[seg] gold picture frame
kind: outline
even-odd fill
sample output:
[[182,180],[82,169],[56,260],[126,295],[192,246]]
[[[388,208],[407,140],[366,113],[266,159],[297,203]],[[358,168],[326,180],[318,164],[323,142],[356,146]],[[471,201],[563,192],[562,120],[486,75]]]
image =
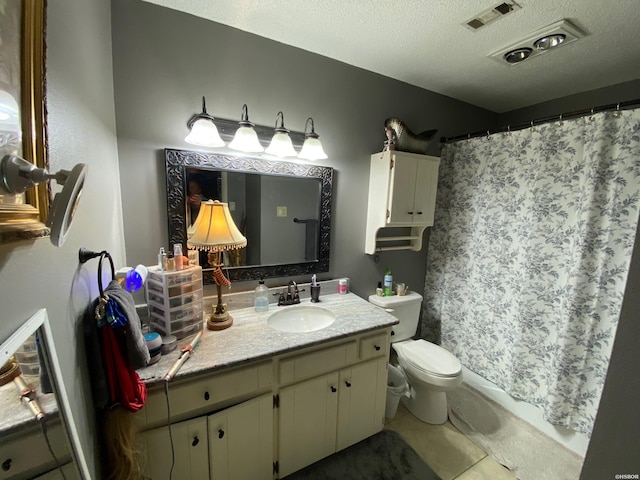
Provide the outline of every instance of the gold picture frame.
[[[15,99],[18,122],[6,128],[2,127],[0,110],[0,156],[11,153],[19,155],[39,168],[48,169],[46,144],[45,73],[45,0],[13,0],[4,4],[0,11],[0,33],[3,37],[0,48],[0,98]],[[20,240],[49,236],[50,231],[45,224],[49,209],[50,197],[48,182],[44,182],[20,195],[0,195],[0,245]],[[14,126],[16,131],[10,131]]]

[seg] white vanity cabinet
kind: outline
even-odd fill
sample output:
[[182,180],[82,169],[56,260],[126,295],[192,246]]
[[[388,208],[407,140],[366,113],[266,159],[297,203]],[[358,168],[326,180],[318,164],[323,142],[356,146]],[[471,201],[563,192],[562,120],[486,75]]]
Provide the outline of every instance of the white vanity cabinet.
[[[209,478],[208,442],[207,417],[203,416],[190,420],[176,423],[171,425],[171,436],[167,426],[150,430],[142,435],[145,455],[145,459],[143,471],[146,478],[157,479],[169,478],[169,474],[172,464],[172,459],[176,459],[173,467],[174,477],[183,480],[200,480]],[[172,450],[171,441],[173,441],[173,453]]]
[[[433,225],[439,164],[440,159],[436,157],[396,151],[386,151],[371,155],[366,239],[365,250],[366,254],[373,254],[377,251],[406,249],[421,250],[422,234],[425,228]],[[383,235],[381,229],[396,227],[402,230],[400,234]]]
[[[173,479],[253,480],[281,478],[383,429],[390,327],[373,331],[327,342],[238,367],[199,375],[192,380],[169,385],[174,459]],[[137,416],[141,430],[139,438],[145,475],[154,480],[167,479],[172,462],[165,392],[161,387],[150,390],[145,408]]]
[[[296,383],[280,389],[278,396],[278,472],[283,477],[374,434],[383,428],[386,397],[387,364],[390,332],[386,329],[381,333],[366,335],[340,344],[282,360],[280,364],[280,382],[285,383],[294,379]],[[323,371],[330,372],[304,381],[297,381]]]
[[[35,478],[39,475],[48,475],[42,478],[56,478],[60,473],[56,466],[56,462],[49,452],[45,439],[38,424],[34,420],[31,428],[14,434],[10,434],[0,440],[0,479],[14,479]],[[47,422],[47,436],[57,460],[61,465],[67,464],[71,459],[64,428],[57,417],[51,417]],[[78,479],[78,474],[74,465],[65,466],[65,471],[70,471],[68,479]]]
[[217,480],[252,479],[259,480],[263,479],[268,480],[273,478],[274,429],[273,398],[272,394],[268,394],[208,416],[210,478]]
[[174,467],[175,478],[183,480],[201,480],[210,478],[217,480],[246,479],[272,479],[273,445],[273,394],[267,394],[207,416],[202,416],[189,420],[171,424],[171,438],[167,426],[156,428],[144,433],[142,440],[146,451],[144,473],[147,478],[160,480],[167,477],[172,464],[171,440],[172,436],[175,462]]

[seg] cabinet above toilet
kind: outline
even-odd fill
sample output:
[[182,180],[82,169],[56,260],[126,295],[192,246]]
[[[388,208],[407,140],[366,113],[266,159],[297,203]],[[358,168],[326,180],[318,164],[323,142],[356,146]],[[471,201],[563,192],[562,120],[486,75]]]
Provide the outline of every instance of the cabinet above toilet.
[[365,253],[372,255],[379,251],[408,249],[418,251],[422,249],[422,236],[425,228],[433,225],[438,174],[440,159],[435,157],[391,150],[371,155],[367,221],[365,247]]

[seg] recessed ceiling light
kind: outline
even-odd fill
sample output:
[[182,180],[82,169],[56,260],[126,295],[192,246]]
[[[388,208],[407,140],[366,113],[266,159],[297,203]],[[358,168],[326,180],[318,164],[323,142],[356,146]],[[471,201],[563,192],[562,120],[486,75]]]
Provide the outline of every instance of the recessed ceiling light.
[[534,47],[539,50],[548,50],[558,46],[564,42],[567,35],[559,33],[560,34],[554,34],[545,36],[535,41]]
[[512,65],[516,65],[529,58],[534,58],[558,47],[570,44],[584,36],[585,34],[565,19],[533,32],[520,40],[512,43],[488,55],[491,58],[503,64]]
[[531,48],[526,47],[524,48],[519,48],[508,52],[504,54],[504,58],[508,63],[513,64],[520,62],[526,59],[530,56],[532,52]]

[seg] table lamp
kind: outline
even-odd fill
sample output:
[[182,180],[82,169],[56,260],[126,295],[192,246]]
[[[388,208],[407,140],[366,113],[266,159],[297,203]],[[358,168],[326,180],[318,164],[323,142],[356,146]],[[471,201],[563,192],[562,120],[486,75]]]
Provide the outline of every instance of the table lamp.
[[212,315],[207,321],[207,328],[211,330],[222,330],[232,325],[233,319],[229,314],[227,306],[222,303],[221,286],[230,286],[230,282],[225,276],[221,269],[223,265],[222,251],[244,248],[247,244],[247,240],[238,229],[235,224],[226,203],[209,200],[202,203],[197,217],[190,231],[193,232],[187,243],[188,247],[200,250],[208,251],[208,263],[214,269],[213,274],[217,290],[217,304],[213,309]]

